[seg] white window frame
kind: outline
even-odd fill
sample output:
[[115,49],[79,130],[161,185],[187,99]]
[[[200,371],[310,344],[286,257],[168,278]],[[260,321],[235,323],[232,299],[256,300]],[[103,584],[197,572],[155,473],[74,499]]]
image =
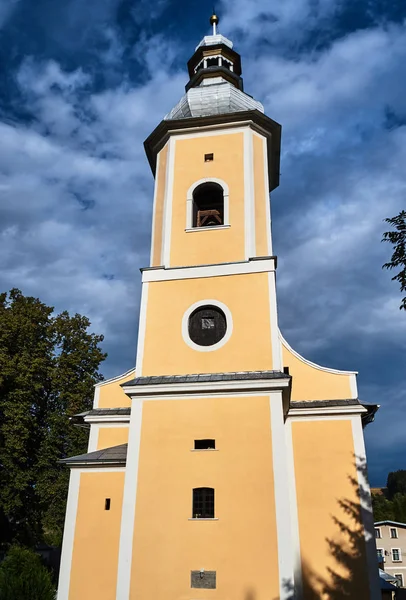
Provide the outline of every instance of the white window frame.
[[[375,539],[380,539],[382,538],[381,529],[380,527],[376,527],[374,528],[375,534]],[[380,535],[376,535],[376,532],[380,533],[378,534]]]
[[[390,538],[393,539],[398,539],[398,532],[396,527],[391,527],[389,528]],[[392,531],[396,532],[395,533],[395,536],[392,536]]]
[[394,575],[393,576],[398,579],[400,579],[400,583],[402,588],[404,587],[404,578],[402,573],[394,573]]
[[[216,229],[227,228],[230,226],[229,219],[229,188],[227,184],[224,180],[217,178],[204,178],[193,183],[188,190],[187,195],[186,220],[186,231],[204,231]],[[206,227],[193,227],[193,193],[197,187],[206,183],[217,183],[223,190],[223,223],[222,225]]]
[[380,551],[383,559],[383,562],[386,562],[385,552],[384,548],[376,548],[377,554],[377,558]]
[[[191,348],[200,352],[209,352],[217,350],[226,344],[232,335],[233,329],[233,321],[230,309],[223,303],[215,299],[204,299],[192,304],[185,312],[182,319],[182,336],[185,343]],[[210,346],[201,346],[192,341],[189,335],[189,317],[196,309],[209,305],[219,308],[224,314],[226,318],[226,332],[223,338],[216,343]]]
[[[402,562],[402,556],[401,549],[399,548],[391,548],[391,554],[392,562],[397,562],[395,563]],[[394,559],[393,555],[393,551],[395,550],[397,551],[399,555],[399,559]]]

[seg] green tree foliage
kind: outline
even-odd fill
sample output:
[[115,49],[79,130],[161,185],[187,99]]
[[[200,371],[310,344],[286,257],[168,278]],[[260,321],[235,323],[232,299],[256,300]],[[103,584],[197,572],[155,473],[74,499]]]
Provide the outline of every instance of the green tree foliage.
[[[395,230],[386,232],[383,235],[382,241],[389,241],[394,247],[393,253],[390,261],[384,264],[382,267],[388,269],[401,268],[392,278],[392,280],[397,280],[400,284],[401,292],[406,292],[406,211],[402,210],[396,217],[384,219],[385,221],[395,228]],[[400,309],[406,310],[406,295],[401,302]]]
[[389,473],[387,479],[387,485],[388,495],[389,499],[393,499],[396,494],[401,494],[406,495],[406,470],[399,470],[397,471]]
[[57,463],[58,459],[86,451],[87,431],[70,425],[69,416],[91,408],[94,384],[103,378],[97,370],[106,356],[99,347],[103,337],[88,332],[90,323],[87,318],[78,314],[71,316],[66,312],[55,315],[52,308],[33,297],[26,297],[16,288],[0,295],[0,543],[20,542],[29,545],[42,540],[55,545],[61,543],[68,482],[68,471]]
[[30,550],[14,546],[9,551],[5,559],[0,566],[0,596],[1,600],[55,600],[55,589],[52,583],[51,577],[47,569],[43,566],[39,557],[35,553]]
[[389,473],[387,479],[387,486],[385,494],[376,494],[372,496],[373,513],[375,521],[389,520],[406,523],[406,470],[400,470]]

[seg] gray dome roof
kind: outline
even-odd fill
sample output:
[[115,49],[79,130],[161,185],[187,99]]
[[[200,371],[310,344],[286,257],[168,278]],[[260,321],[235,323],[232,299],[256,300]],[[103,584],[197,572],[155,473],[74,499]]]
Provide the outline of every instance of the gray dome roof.
[[192,88],[185,94],[177,105],[165,116],[165,120],[181,119],[191,117],[199,117],[231,113],[250,110],[258,110],[263,113],[264,111],[262,104],[240,90],[230,83],[224,81],[209,85],[202,85],[198,87]]

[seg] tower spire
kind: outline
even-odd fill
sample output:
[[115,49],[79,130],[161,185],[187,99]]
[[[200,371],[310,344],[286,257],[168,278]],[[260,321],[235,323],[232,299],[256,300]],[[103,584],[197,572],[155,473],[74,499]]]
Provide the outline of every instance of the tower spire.
[[219,22],[219,19],[215,12],[214,6],[213,8],[213,13],[211,17],[210,18],[210,24],[212,25],[213,29],[213,36],[216,36],[217,34],[217,26]]

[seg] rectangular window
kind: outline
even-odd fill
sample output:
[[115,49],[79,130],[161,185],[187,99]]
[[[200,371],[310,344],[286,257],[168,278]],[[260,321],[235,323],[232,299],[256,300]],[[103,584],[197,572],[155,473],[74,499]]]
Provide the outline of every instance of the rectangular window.
[[392,561],[395,562],[399,562],[403,559],[401,559],[401,554],[400,549],[392,549]]
[[197,519],[202,518],[214,518],[214,488],[194,488],[193,491],[193,508],[192,517]]
[[403,587],[403,574],[394,574],[394,576],[398,581],[398,583],[399,587]]
[[395,528],[390,528],[390,537],[393,538],[397,539],[398,537],[397,529]]
[[384,552],[383,549],[377,548],[377,552],[378,562],[380,563],[385,562]]
[[381,537],[381,532],[380,528],[375,528],[375,537],[376,539],[380,539]]
[[204,161],[206,162],[213,161],[214,157],[214,154],[213,153],[209,153],[204,155]]
[[215,440],[213,439],[202,439],[198,440],[194,440],[194,449],[198,450],[209,449],[215,449]]
[[106,498],[105,501],[105,510],[110,510],[111,503],[111,499],[110,498]]

